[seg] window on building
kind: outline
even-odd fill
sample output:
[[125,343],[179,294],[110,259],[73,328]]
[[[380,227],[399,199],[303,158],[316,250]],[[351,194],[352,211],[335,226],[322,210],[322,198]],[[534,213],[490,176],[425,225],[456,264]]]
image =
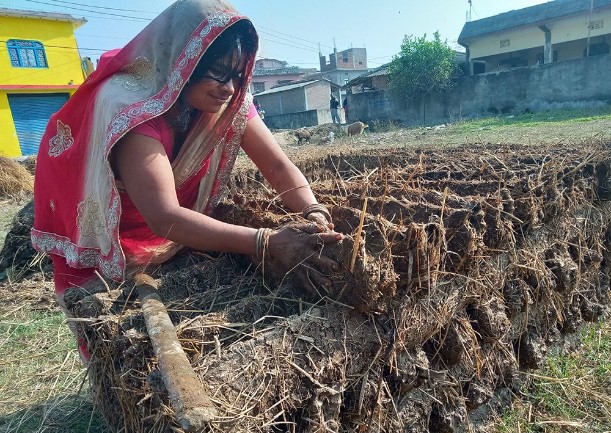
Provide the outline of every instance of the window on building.
[[254,93],[257,93],[265,91],[265,83],[263,82],[253,82],[253,89]]
[[23,40],[8,40],[6,43],[12,67],[40,68],[47,68],[48,66],[44,48],[40,42]]
[[473,61],[473,74],[482,74],[486,72],[486,62],[482,61]]
[[610,49],[609,45],[605,42],[601,42],[597,43],[594,43],[590,44],[589,51],[589,53],[587,47],[584,51],[584,57],[589,56],[587,55],[592,56],[604,54],[608,54],[610,53]]

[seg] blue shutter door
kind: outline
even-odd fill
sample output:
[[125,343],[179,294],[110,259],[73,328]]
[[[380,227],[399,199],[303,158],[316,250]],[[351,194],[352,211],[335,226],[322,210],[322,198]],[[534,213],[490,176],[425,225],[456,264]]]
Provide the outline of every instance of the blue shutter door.
[[22,155],[32,155],[36,154],[47,124],[52,114],[58,111],[69,98],[69,94],[26,95],[8,95],[8,101],[12,114]]

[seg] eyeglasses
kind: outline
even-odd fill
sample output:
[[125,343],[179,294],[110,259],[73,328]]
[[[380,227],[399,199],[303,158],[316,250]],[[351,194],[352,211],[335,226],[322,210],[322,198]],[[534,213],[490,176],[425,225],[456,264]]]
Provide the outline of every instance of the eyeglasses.
[[204,79],[209,79],[215,81],[221,85],[225,85],[233,80],[242,80],[244,75],[243,72],[232,71],[232,72],[221,75],[215,75],[209,72],[201,77]]

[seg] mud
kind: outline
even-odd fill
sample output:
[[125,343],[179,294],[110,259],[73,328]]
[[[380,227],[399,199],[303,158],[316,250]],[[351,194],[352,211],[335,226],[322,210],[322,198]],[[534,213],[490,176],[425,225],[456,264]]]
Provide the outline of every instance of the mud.
[[[347,235],[345,242],[323,251],[340,262],[340,270],[332,276],[333,288],[323,296],[309,294],[289,275],[274,273],[273,262],[261,267],[245,257],[224,254],[212,255],[186,251],[154,272],[182,344],[197,374],[209,389],[221,416],[209,425],[210,431],[253,432],[377,431],[384,432],[464,432],[475,425],[485,431],[481,410],[494,402],[496,396],[516,389],[520,372],[539,367],[551,346],[576,331],[586,321],[596,321],[609,310],[611,214],[609,175],[610,153],[603,143],[574,146],[539,146],[525,151],[523,146],[474,146],[441,150],[389,150],[302,156],[297,163],[311,180],[316,196],[330,208],[337,229]],[[130,283],[72,291],[66,301],[77,316],[93,320],[81,323],[93,356],[89,374],[97,401],[113,431],[148,432],[182,431],[175,420]],[[300,217],[284,210],[279,198],[260,186],[261,176],[255,169],[243,168],[236,171],[224,202],[216,209],[216,217],[233,223],[258,227],[275,227]],[[355,250],[357,257],[354,268],[350,263]]]

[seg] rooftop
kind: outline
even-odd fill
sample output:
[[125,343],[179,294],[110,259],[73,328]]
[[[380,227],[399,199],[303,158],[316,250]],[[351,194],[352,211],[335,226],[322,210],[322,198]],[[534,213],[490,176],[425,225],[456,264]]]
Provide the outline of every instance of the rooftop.
[[295,66],[288,66],[290,67],[276,68],[256,68],[252,71],[254,76],[260,76],[281,75],[297,75],[305,73],[304,71],[301,71],[299,67]]
[[62,13],[24,10],[4,8],[0,8],[0,16],[35,19],[43,20],[72,22],[75,26],[76,29],[88,21],[83,17],[81,18],[76,18],[71,15]]
[[[522,26],[543,24],[547,21],[553,20],[590,11],[591,0],[553,0],[543,4],[527,7],[522,9],[509,11],[498,15],[465,23],[457,41],[462,45],[467,45],[469,39],[478,36],[495,33],[505,30]],[[593,9],[611,7],[611,0],[592,0],[593,4]]]
[[361,75],[355,78],[342,86],[344,89],[352,87],[362,83],[371,77],[388,75],[388,71],[389,63],[387,63]]

